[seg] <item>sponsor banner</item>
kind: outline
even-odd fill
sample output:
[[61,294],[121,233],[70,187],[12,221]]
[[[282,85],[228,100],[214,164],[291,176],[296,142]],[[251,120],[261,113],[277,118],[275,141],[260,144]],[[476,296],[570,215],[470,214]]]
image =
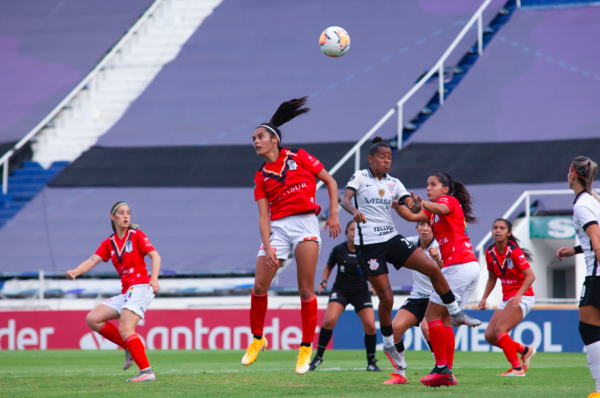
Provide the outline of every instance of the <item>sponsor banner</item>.
[[[237,310],[218,309],[214,310],[149,310],[135,331],[148,349],[184,349],[188,350],[217,349],[245,349],[252,340],[248,310]],[[0,313],[0,350],[49,349],[118,349],[116,345],[89,329],[85,319],[88,311],[13,311]],[[302,331],[300,310],[268,310],[266,318],[264,332],[269,344],[269,349],[278,350],[296,350],[301,343]],[[318,326],[322,324],[325,310],[318,310]],[[315,345],[318,340],[319,326],[315,338]],[[332,349],[332,341],[328,347]]]
[[[578,312],[575,308],[574,310],[532,310],[526,318],[510,332],[511,337],[516,341],[525,345],[533,346],[540,352],[583,352],[584,346],[578,330],[579,321]],[[462,351],[496,351],[501,352],[500,348],[490,346],[483,336],[494,311],[467,310],[466,313],[482,321],[482,326],[470,329],[465,326],[455,329],[456,349]],[[360,320],[353,312],[345,311],[340,318],[334,330],[335,342],[334,347],[338,349],[364,349],[363,332]],[[407,349],[416,350],[430,350],[422,335],[420,327],[413,327],[404,334],[404,344]],[[378,344],[382,343],[381,333],[377,333],[378,337]]]
[[572,217],[562,216],[537,216],[535,217],[531,217],[530,222],[530,236],[534,239],[574,239],[576,230],[574,229]]

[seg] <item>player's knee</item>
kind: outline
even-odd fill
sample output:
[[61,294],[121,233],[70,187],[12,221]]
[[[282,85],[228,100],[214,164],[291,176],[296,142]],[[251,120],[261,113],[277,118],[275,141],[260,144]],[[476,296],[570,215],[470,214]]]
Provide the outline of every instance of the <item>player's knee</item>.
[[299,288],[299,290],[300,298],[303,300],[308,300],[312,299],[315,295],[314,288],[311,288],[303,286]]
[[124,340],[125,340],[130,336],[135,333],[135,328],[123,323],[124,322],[120,322],[118,327],[119,333],[123,339]]
[[487,329],[484,335],[485,338],[488,343],[494,345],[496,342],[496,332],[489,329]]
[[334,320],[330,319],[325,319],[322,325],[322,328],[329,330],[332,330],[335,326],[336,322]]
[[86,318],[86,322],[89,328],[97,332],[99,331],[99,323],[97,317],[92,313],[94,312],[91,312],[87,314]]
[[391,289],[383,294],[379,297],[380,301],[379,307],[382,308],[382,307],[386,309],[394,307],[393,306],[394,301],[393,296]]
[[259,282],[255,282],[253,289],[253,293],[257,295],[263,295],[267,293],[268,291],[269,286],[263,283]]
[[376,334],[376,332],[375,325],[363,325],[363,329],[365,333],[365,334],[370,335]]

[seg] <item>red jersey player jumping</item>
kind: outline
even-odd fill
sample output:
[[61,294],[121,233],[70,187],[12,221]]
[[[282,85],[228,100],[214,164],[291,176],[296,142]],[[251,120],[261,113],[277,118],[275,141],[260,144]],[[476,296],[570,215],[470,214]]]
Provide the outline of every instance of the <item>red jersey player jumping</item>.
[[[485,338],[489,343],[502,349],[512,366],[507,372],[497,375],[501,376],[524,377],[527,370],[536,351],[534,347],[527,347],[513,341],[508,334],[514,327],[520,323],[531,310],[535,300],[532,284],[536,278],[528,262],[532,260],[531,254],[528,250],[520,248],[518,239],[512,234],[512,223],[506,219],[498,218],[493,225],[492,232],[495,243],[486,250],[486,258],[489,277],[482,300],[478,305],[481,310],[487,309],[486,301],[499,279],[502,283],[503,300],[492,317],[485,333]],[[522,367],[518,357],[519,352],[523,362]]]
[[309,108],[303,108],[307,97],[283,102],[279,107],[269,122],[261,124],[253,133],[254,148],[257,154],[266,161],[256,173],[254,194],[259,210],[259,226],[262,243],[257,256],[255,279],[251,300],[250,320],[252,333],[254,338],[242,360],[242,364],[246,366],[251,364],[256,360],[258,352],[267,348],[267,341],[263,334],[263,327],[268,304],[267,292],[280,265],[294,252],[297,268],[298,283],[301,301],[302,337],[296,368],[298,374],[308,373],[311,354],[311,347],[317,324],[317,303],[314,287],[316,267],[321,244],[319,225],[317,216],[322,209],[315,202],[316,184],[315,177],[324,182],[328,189],[330,200],[330,214],[325,224],[325,229],[329,226],[331,236],[335,239],[341,231],[338,216],[338,192],[337,183],[318,160],[303,150],[282,147],[280,126],[300,115],[308,112]]
[[[158,276],[161,262],[161,258],[144,233],[139,230],[139,226],[130,223],[131,216],[129,206],[123,202],[116,202],[111,208],[111,223],[114,234],[102,242],[95,254],[81,264],[74,270],[67,271],[66,276],[70,281],[88,272],[102,261],[106,262],[111,259],[122,280],[122,294],[110,298],[93,309],[86,317],[86,322],[91,329],[126,350],[126,361],[122,370],[127,370],[134,362],[140,367],[140,375],[126,381],[130,382],[151,381],[155,380],[155,375],[152,370],[147,359],[144,346],[142,342],[135,332],[135,328],[144,315],[150,303],[159,289]],[[152,259],[152,275],[148,275],[144,259],[146,255]],[[119,319],[119,329],[108,321]]]

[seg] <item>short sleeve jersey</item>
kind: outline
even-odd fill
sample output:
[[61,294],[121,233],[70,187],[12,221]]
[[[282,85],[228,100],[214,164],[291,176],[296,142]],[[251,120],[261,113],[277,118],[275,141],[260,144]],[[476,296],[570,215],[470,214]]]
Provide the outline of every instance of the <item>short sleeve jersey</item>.
[[583,191],[575,197],[574,206],[573,223],[581,246],[583,250],[586,264],[586,275],[591,276],[595,276],[599,275],[599,269],[594,250],[599,248],[594,248],[586,231],[588,227],[595,224],[597,225],[600,219],[600,204],[588,191]]
[[320,161],[302,149],[282,148],[278,159],[271,163],[264,163],[254,176],[254,195],[256,201],[263,198],[267,198],[270,206],[270,217],[271,221],[298,214],[314,212],[318,215],[321,209],[315,202],[316,184],[315,176],[324,168]]
[[[434,291],[433,287],[429,278],[423,274],[415,270],[411,270],[413,278],[413,287],[410,294],[410,298],[420,299],[423,298],[429,298]],[[425,250],[423,250],[426,255],[435,262],[429,252],[429,248],[435,248],[439,250],[439,244],[434,237]],[[421,248],[420,237],[418,236],[407,237],[408,241],[414,244],[419,248]],[[440,258],[442,258],[440,253]]]
[[354,206],[365,215],[368,223],[357,223],[357,232],[355,236],[355,245],[365,245],[385,242],[398,234],[391,216],[391,206],[394,201],[402,202],[406,197],[410,197],[410,195],[402,183],[397,179],[385,174],[381,180],[380,180],[373,175],[370,169],[356,171],[345,187],[355,192],[354,199]]
[[125,293],[130,286],[138,284],[147,284],[150,280],[144,259],[145,255],[150,252],[155,250],[147,237],[142,231],[138,230],[129,229],[123,239],[119,239],[116,233],[114,234],[101,243],[95,254],[99,256],[106,262],[111,258],[115,268],[121,277],[122,285],[122,293]]
[[358,291],[368,289],[366,278],[359,267],[356,253],[349,250],[347,241],[333,248],[328,261],[327,265],[332,268],[338,265],[338,270],[334,286],[345,291]]
[[463,210],[458,200],[454,196],[444,195],[436,202],[439,204],[445,204],[449,209],[449,213],[445,215],[439,215],[423,210],[430,220],[435,238],[439,244],[442,257],[444,261],[444,267],[471,262],[477,260],[468,236],[467,227]]
[[[503,296],[503,301],[508,300],[516,295],[524,282],[525,276],[522,271],[531,267],[530,266],[522,250],[515,244],[509,241],[504,253],[499,253],[495,244],[491,245],[486,251],[486,255],[487,267],[489,271],[493,271],[497,277],[501,280]],[[524,296],[535,296],[531,286],[524,294]]]

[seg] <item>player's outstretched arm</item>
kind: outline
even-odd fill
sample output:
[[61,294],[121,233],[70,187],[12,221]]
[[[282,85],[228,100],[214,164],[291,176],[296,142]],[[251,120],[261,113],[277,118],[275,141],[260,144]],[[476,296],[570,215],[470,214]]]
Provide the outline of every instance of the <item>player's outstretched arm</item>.
[[74,280],[78,276],[82,275],[88,272],[101,262],[103,259],[95,253],[90,258],[83,262],[74,270],[70,270],[66,272],[66,277],[70,280]]
[[[396,201],[394,201],[391,207],[396,211],[399,216],[407,221],[412,222],[429,222],[427,215],[421,211],[415,214],[408,208],[401,205]],[[406,199],[405,204],[408,200],[410,199]]]
[[160,286],[158,280],[161,264],[161,258],[157,251],[152,251],[148,253],[147,252],[147,256],[151,258],[152,262],[151,274],[151,278],[149,284],[149,288],[152,288],[154,294],[157,294],[160,289]]
[[341,227],[339,222],[338,213],[338,187],[337,183],[329,173],[324,169],[323,169],[315,176],[320,180],[327,186],[330,200],[330,213],[325,223],[324,230],[326,230],[328,226],[330,228],[329,235],[335,239],[341,232]]
[[355,194],[354,190],[346,189],[342,198],[341,206],[345,210],[352,215],[355,222],[358,223],[362,222],[366,224],[367,220],[363,213],[362,213],[352,205],[351,201]]

